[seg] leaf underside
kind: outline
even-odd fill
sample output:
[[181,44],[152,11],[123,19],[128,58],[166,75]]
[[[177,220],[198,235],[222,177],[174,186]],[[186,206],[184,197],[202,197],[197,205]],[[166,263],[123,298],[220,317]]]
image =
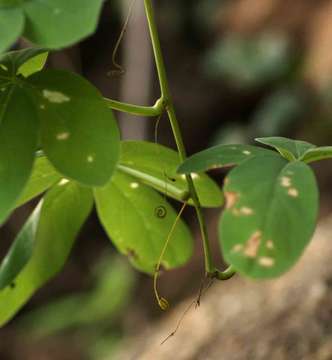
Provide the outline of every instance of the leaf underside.
[[[132,264],[140,270],[149,273],[153,273],[170,230],[177,216],[174,210],[161,195],[152,189],[139,182],[135,178],[118,171],[113,177],[111,182],[105,187],[95,189],[95,197],[98,215],[104,228],[112,241],[121,253],[127,255]],[[184,222],[180,221],[177,226],[162,262],[166,269],[177,267],[184,264],[190,257],[192,253],[192,240],[190,232]]]

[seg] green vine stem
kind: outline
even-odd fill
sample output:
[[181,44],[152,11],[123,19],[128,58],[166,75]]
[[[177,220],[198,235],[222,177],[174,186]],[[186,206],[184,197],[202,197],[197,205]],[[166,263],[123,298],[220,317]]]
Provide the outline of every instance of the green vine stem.
[[108,107],[114,110],[124,112],[133,115],[151,117],[155,117],[161,115],[165,109],[165,106],[162,99],[158,99],[155,104],[156,105],[150,106],[145,106],[135,105],[106,98],[104,98],[104,100]]
[[[161,99],[164,104],[169,118],[180,159],[183,162],[186,158],[186,151],[178,121],[176,115],[174,104],[171,97],[166,71],[159,38],[158,31],[155,19],[154,10],[152,4],[152,0],[144,0],[144,3],[152,44],[156,65],[161,91]],[[222,280],[229,278],[234,274],[234,270],[230,267],[223,273],[215,269],[212,258],[207,229],[202,210],[194,184],[190,174],[185,176],[186,178],[190,194],[194,204],[200,228],[202,238],[205,261],[205,271],[207,276],[213,277]]]

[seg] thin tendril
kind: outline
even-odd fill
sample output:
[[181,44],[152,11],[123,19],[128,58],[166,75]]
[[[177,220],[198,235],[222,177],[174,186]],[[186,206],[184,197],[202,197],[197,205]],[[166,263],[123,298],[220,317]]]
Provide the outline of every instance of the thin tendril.
[[154,274],[154,291],[158,304],[162,310],[166,310],[169,306],[168,301],[164,298],[159,295],[157,286],[158,278],[162,261],[170,241],[172,236],[179,221],[183,212],[187,206],[187,202],[184,202],[174,222],[168,235],[165,243],[157,263]]
[[132,0],[129,7],[126,19],[119,36],[113,51],[112,56],[112,63],[113,67],[117,70],[111,70],[108,74],[108,75],[113,76],[120,76],[124,74],[125,72],[124,68],[118,63],[116,59],[119,48],[126,32],[128,28],[129,22],[131,18],[133,12],[133,8],[136,2],[136,0]]
[[204,279],[201,283],[197,297],[197,298],[190,303],[182,314],[176,325],[175,329],[161,342],[161,346],[171,338],[171,337],[175,336],[181,325],[185,317],[188,313],[194,304],[195,304],[195,309],[197,309],[200,305],[202,296],[207,292],[212,285],[215,279],[211,278],[207,285],[205,285],[206,281],[206,277]]

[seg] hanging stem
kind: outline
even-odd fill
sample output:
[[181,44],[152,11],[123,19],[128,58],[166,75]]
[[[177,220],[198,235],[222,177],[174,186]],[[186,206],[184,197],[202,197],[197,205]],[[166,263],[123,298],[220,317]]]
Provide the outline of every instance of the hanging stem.
[[[186,152],[182,136],[171,96],[164,62],[154,13],[152,4],[152,0],[144,0],[145,9],[149,28],[158,75],[163,103],[164,103],[166,108],[179,154],[180,160],[182,163],[186,158]],[[207,229],[200,203],[197,194],[192,177],[189,173],[186,177],[191,198],[193,200],[200,228],[202,238],[205,261],[205,269],[207,276],[223,279],[223,273],[215,269],[212,258]],[[227,270],[225,277],[230,275],[233,271],[233,268]]]

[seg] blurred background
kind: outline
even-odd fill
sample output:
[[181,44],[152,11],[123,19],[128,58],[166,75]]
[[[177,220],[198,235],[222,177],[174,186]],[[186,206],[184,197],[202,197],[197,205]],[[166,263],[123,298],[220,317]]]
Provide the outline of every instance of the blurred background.
[[[63,272],[37,293],[29,303],[8,326],[0,330],[0,360],[32,360],[177,359],[328,359],[332,359],[332,264],[332,246],[327,240],[332,229],[331,212],[331,197],[332,163],[326,161],[315,167],[321,192],[321,222],[317,240],[299,265],[282,279],[258,284],[235,278],[229,282],[217,284],[204,296],[200,310],[192,309],[176,335],[163,346],[158,345],[173,330],[187,305],[195,298],[203,277],[203,263],[196,221],[190,211],[185,215],[197,239],[197,248],[193,259],[186,267],[163,275],[160,281],[161,290],[172,304],[172,312],[164,313],[159,310],[153,295],[151,278],[138,273],[129,266],[125,258],[117,255],[94,215],[86,223]],[[320,145],[332,145],[332,0],[189,0],[177,1],[157,0],[155,4],[162,45],[174,100],[189,154],[216,144],[227,143],[253,143],[254,137],[271,136],[286,136],[308,141]],[[122,76],[113,71],[112,54],[131,5],[131,0],[112,0],[105,3],[97,33],[76,46],[50,55],[48,67],[69,69],[84,75],[108,97],[138,104],[154,104],[159,92],[142,1],[135,0],[130,21],[116,59],[126,71]],[[123,138],[154,141],[155,120],[119,114],[118,118]],[[1,230],[0,256],[4,254],[34,204],[18,211]],[[159,123],[158,142],[175,147],[166,116]],[[215,232],[219,209],[206,211],[210,231],[216,254],[218,250]],[[221,185],[225,173],[212,174]],[[215,261],[222,262],[218,253]]]

